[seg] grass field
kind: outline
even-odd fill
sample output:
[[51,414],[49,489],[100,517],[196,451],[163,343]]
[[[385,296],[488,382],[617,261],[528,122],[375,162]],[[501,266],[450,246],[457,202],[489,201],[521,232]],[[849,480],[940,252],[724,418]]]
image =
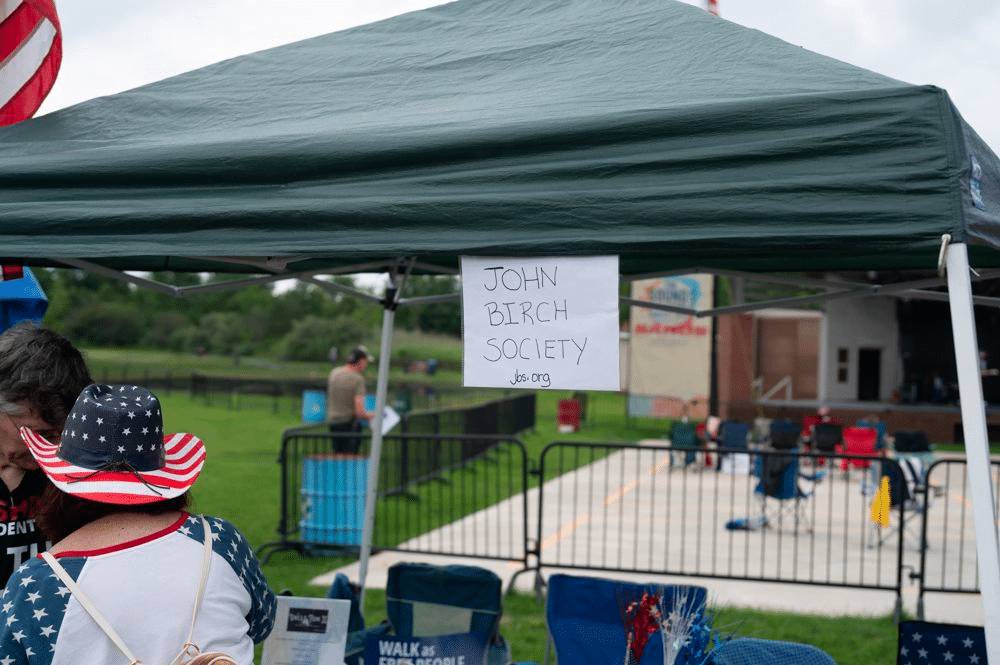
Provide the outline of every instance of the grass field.
[[[85,349],[84,353],[92,374],[97,381],[107,377],[120,378],[124,375],[138,380],[145,376],[181,376],[196,373],[233,377],[297,378],[325,379],[331,364],[325,360],[309,362],[208,355],[183,354],[169,351],[116,349]],[[432,375],[406,375],[400,370],[395,370],[392,375],[397,380],[411,379],[432,385],[447,386],[461,384],[461,375],[456,369],[461,364],[461,342],[453,338],[436,335],[400,331],[395,334],[392,354],[394,362],[403,358],[416,359],[435,358],[442,362],[442,369]],[[373,378],[375,370],[369,370]]]

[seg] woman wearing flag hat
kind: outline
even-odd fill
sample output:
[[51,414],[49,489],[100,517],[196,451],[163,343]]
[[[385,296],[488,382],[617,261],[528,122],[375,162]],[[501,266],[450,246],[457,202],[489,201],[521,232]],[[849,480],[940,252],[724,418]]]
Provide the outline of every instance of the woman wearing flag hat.
[[275,598],[248,543],[234,526],[221,518],[205,518],[187,513],[188,493],[206,461],[204,443],[190,433],[164,435],[160,402],[149,390],[135,386],[90,385],[82,391],[67,419],[61,436],[48,439],[25,427],[19,431],[29,450],[52,484],[44,493],[36,514],[40,526],[55,542],[47,559],[33,558],[9,579],[0,610],[0,663],[43,665],[86,657],[87,662],[120,662],[124,651],[130,662],[171,663],[175,658],[213,651],[225,652],[238,663],[252,663],[254,643],[264,640],[274,623]]

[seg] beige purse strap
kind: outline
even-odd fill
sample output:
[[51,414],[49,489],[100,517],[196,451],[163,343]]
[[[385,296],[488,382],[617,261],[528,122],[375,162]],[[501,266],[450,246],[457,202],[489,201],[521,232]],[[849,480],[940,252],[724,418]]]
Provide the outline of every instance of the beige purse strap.
[[202,572],[192,614],[188,637],[181,651],[170,664],[177,665],[184,657],[193,658],[199,655],[201,649],[192,642],[196,620],[203,598],[211,565],[213,535],[209,524],[205,516],[200,516],[203,529],[203,549]]
[[[108,636],[129,660],[130,665],[142,665],[140,661],[134,656],[111,625],[75,581],[50,552],[46,551],[41,553],[42,557],[94,621]],[[194,628],[206,585],[210,568],[212,552],[212,532],[206,519],[201,516],[204,533],[203,559],[202,572],[194,605],[188,637],[181,651],[170,665],[176,665],[184,657],[196,657],[201,649],[192,643]]]

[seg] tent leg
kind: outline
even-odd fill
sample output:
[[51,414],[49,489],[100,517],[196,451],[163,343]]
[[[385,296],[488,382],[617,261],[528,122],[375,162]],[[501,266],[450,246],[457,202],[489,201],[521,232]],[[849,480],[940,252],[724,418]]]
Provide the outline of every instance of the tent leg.
[[965,244],[950,244],[947,250],[947,269],[949,300],[954,340],[969,485],[971,493],[985,629],[988,662],[1000,663],[1000,548],[998,544],[994,496],[992,491],[990,457],[981,380],[967,247]]
[[371,426],[371,443],[365,504],[365,511],[359,560],[359,576],[360,596],[363,602],[365,595],[367,573],[373,535],[373,527],[383,435],[382,430],[383,413],[386,401],[394,325],[395,310],[402,285],[397,274],[393,274],[393,287],[388,288],[383,302],[384,307],[377,380],[375,418]]

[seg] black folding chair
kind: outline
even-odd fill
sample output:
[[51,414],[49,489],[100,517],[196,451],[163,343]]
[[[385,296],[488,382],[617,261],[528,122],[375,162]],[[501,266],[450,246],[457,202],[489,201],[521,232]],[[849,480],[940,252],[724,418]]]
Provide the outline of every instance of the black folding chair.
[[800,424],[791,420],[775,420],[770,423],[770,447],[776,450],[790,450],[798,448],[801,428]]

